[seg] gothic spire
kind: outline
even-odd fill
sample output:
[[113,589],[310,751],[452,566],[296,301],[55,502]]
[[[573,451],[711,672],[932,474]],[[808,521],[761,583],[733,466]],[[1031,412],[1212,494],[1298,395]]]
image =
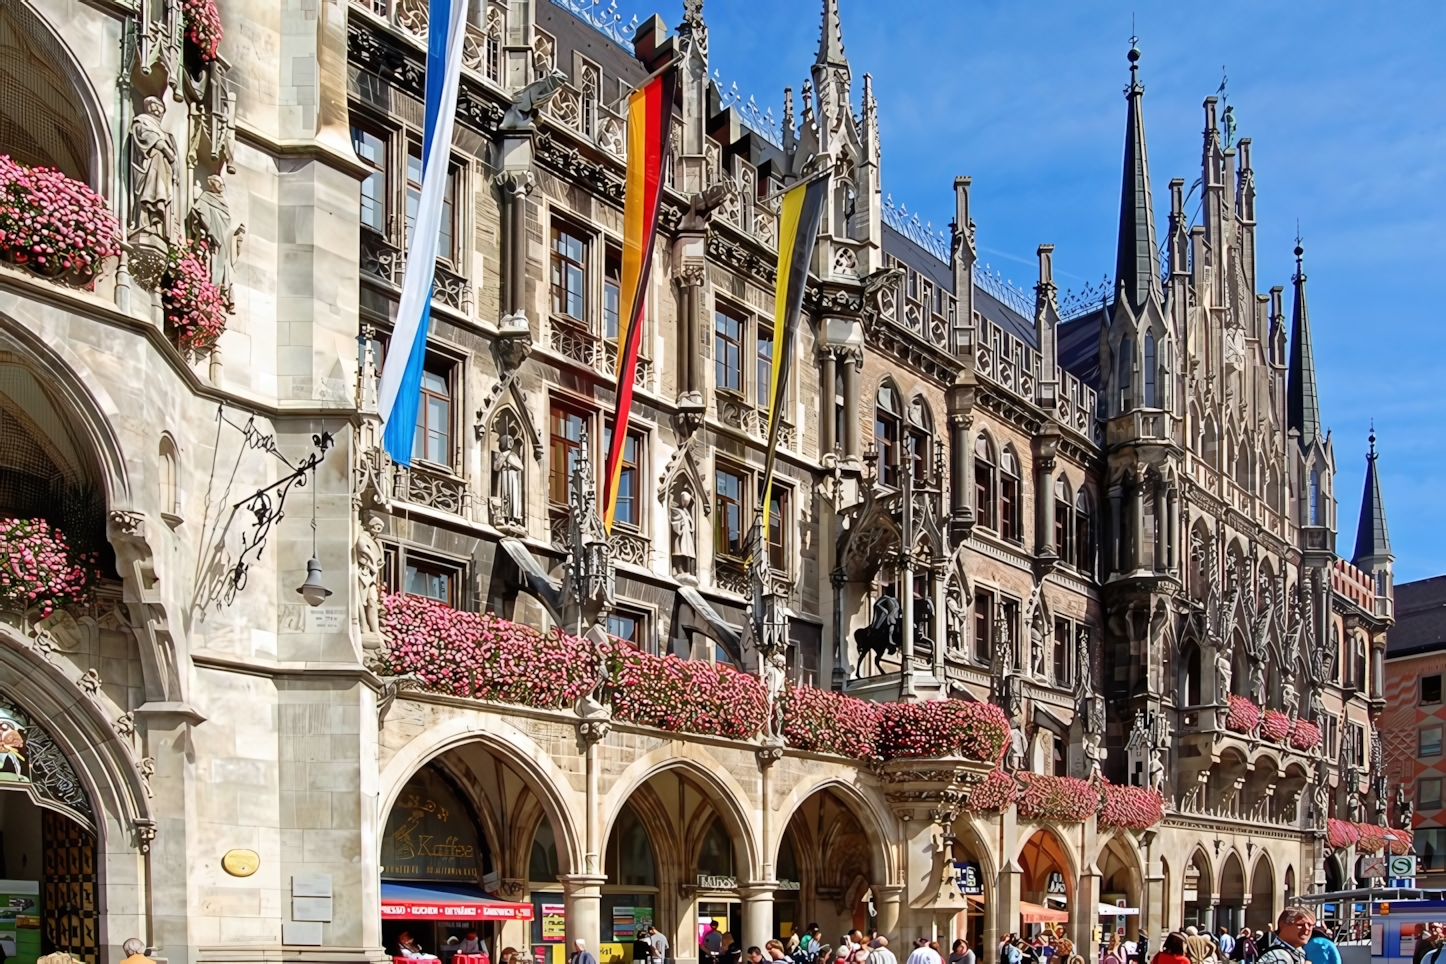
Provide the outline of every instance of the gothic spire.
[[1297,271],[1294,278],[1294,302],[1288,373],[1287,400],[1287,429],[1297,429],[1303,449],[1320,436],[1319,409],[1306,299],[1306,277],[1303,270],[1303,249],[1298,241],[1294,251],[1297,261]]
[[822,29],[816,66],[848,66],[842,40],[838,0],[824,0]]
[[1352,563],[1363,568],[1373,557],[1391,556],[1387,526],[1377,471],[1376,437],[1372,426],[1367,457],[1367,465],[1355,546]]
[[1143,85],[1138,80],[1139,49],[1132,37],[1132,46],[1128,54],[1131,75],[1130,84],[1125,92],[1128,106],[1116,271],[1116,291],[1121,288],[1131,307],[1137,311],[1147,300],[1152,291],[1159,297],[1159,266],[1142,110]]

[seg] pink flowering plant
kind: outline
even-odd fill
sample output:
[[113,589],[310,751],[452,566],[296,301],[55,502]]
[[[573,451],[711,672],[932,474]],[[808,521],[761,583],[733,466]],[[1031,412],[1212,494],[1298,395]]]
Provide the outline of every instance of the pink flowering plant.
[[218,9],[215,0],[183,0],[182,13],[186,38],[195,46],[202,60],[207,61],[214,60],[223,35],[223,29]]
[[1100,805],[1100,795],[1094,784],[1079,778],[1044,775],[1021,771],[1017,776],[1023,787],[1017,802],[1018,813],[1023,818],[1068,823],[1081,823],[1096,812]]
[[878,734],[881,718],[881,704],[818,688],[788,684],[784,698],[783,734],[788,745],[812,752],[835,754],[861,760],[874,760],[878,754]]
[[1229,706],[1225,724],[1226,728],[1234,732],[1245,733],[1253,732],[1260,723],[1261,719],[1261,709],[1248,699],[1242,696],[1230,695],[1229,700]]
[[1321,731],[1315,723],[1301,719],[1297,719],[1290,735],[1290,746],[1294,749],[1302,751],[1308,751],[1321,744]]
[[743,740],[757,733],[764,724],[767,703],[762,683],[757,677],[725,665],[681,659],[671,654],[659,657],[644,653],[624,643],[616,646],[609,687],[616,719],[671,731],[716,735]]
[[84,184],[53,169],[19,164],[6,155],[0,155],[0,259],[47,277],[83,287],[90,287],[106,260],[119,254],[119,226],[101,197]]
[[1125,785],[1117,785],[1104,782],[1099,785],[1102,804],[1098,817],[1098,826],[1140,830],[1146,829],[1162,822],[1164,818],[1164,800],[1160,793],[1153,788]]
[[961,756],[967,759],[997,763],[1001,758],[1009,737],[1009,722],[1002,709],[993,704],[948,699],[913,703],[882,703],[879,735],[879,756],[884,759],[919,757]]
[[161,293],[167,329],[178,349],[187,355],[202,354],[211,350],[226,327],[228,311],[223,294],[212,281],[209,267],[206,262],[204,241],[187,247],[171,249],[162,278]]
[[0,608],[24,612],[37,611],[40,618],[48,616],[58,607],[68,602],[79,602],[87,598],[95,572],[93,559],[74,552],[62,532],[41,519],[0,518]]
[[983,813],[997,812],[1007,809],[1018,797],[1019,785],[1015,777],[999,766],[989,772],[983,780],[972,787],[966,800],[966,807],[971,811]]
[[1290,718],[1282,712],[1268,708],[1263,714],[1260,726],[1260,733],[1261,737],[1275,743],[1284,743],[1291,732],[1292,726]]
[[1359,840],[1359,834],[1358,825],[1347,821],[1331,818],[1327,822],[1327,842],[1330,847],[1337,850],[1343,849],[1350,846]]

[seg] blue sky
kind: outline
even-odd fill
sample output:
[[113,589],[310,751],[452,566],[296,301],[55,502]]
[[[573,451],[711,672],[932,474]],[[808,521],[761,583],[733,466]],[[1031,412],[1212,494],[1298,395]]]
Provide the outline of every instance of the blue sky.
[[[1440,496],[1446,458],[1437,440],[1446,370],[1437,278],[1446,248],[1441,229],[1446,191],[1446,59],[1440,56],[1446,9],[1429,4],[1245,3],[944,2],[940,0],[841,0],[844,40],[858,89],[869,71],[880,106],[884,190],[939,228],[951,220],[953,176],[974,176],[974,211],[983,258],[1022,288],[1033,284],[1036,245],[1054,242],[1056,275],[1063,289],[1098,280],[1113,268],[1132,13],[1143,54],[1141,65],[1157,227],[1165,225],[1170,177],[1198,178],[1204,97],[1217,91],[1224,66],[1241,136],[1252,137],[1258,192],[1260,289],[1290,284],[1297,217],[1304,242],[1323,421],[1334,432],[1340,551],[1352,553],[1369,423],[1375,417],[1383,488],[1399,582],[1446,572],[1446,500]],[[778,116],[783,86],[799,89],[817,50],[822,0],[706,0],[712,67]],[[680,19],[680,3],[660,9],[670,25]]]

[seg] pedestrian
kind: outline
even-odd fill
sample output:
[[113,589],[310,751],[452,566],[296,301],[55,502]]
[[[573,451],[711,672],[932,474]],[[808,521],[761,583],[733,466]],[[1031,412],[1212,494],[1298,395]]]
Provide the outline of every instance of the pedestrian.
[[[1341,964],[1341,956],[1328,931],[1319,923],[1313,927],[1311,936],[1304,946],[1305,955],[1310,964]],[[1440,957],[1439,950],[1436,958]]]
[[1145,928],[1139,927],[1137,933],[1135,960],[1138,964],[1146,964],[1148,959],[1149,947],[1149,936]]
[[717,926],[716,921],[710,920],[708,924],[708,929],[704,934],[700,943],[702,949],[709,964],[719,964],[719,958],[722,947],[722,935]]
[[1185,936],[1185,953],[1191,964],[1205,964],[1213,954],[1213,945],[1209,938],[1201,935],[1195,925],[1186,927]]
[[633,944],[632,957],[635,964],[651,964],[651,948],[647,928],[638,928]]
[[1023,964],[1041,964],[1037,951],[1031,943],[1021,937],[1016,940],[1016,946],[1020,953]]
[[1235,940],[1226,926],[1220,926],[1217,944],[1222,960],[1231,958],[1235,949]]
[[1420,964],[1427,953],[1436,949],[1441,943],[1441,931],[1440,924],[1436,922],[1431,922],[1426,925],[1424,936],[1419,934],[1413,956],[1413,964]]
[[647,930],[649,949],[650,964],[665,964],[669,948],[669,944],[665,936],[654,926],[650,925]]
[[576,938],[573,943],[574,951],[569,958],[569,964],[598,964],[596,956],[591,952],[587,950],[586,943],[583,938]]
[[1000,952],[1000,964],[1021,964],[1023,957],[1015,942],[1015,935],[1011,933],[1005,935]]
[[897,964],[897,958],[888,946],[887,937],[877,936],[872,940],[870,949],[866,958],[867,964]]
[[920,937],[915,941],[914,948],[907,959],[906,964],[944,964],[938,952],[930,946],[930,939],[926,937]]
[[1259,949],[1256,938],[1247,926],[1241,930],[1240,934],[1236,939],[1236,959],[1243,964],[1254,964],[1259,954]]
[[518,953],[517,949],[511,946],[507,946],[501,951],[500,964],[516,964]]
[[1257,959],[1258,964],[1303,964],[1307,961],[1304,946],[1311,938],[1315,923],[1313,915],[1302,907],[1287,907],[1279,916],[1276,923],[1275,940]]
[[1104,964],[1128,964],[1127,958],[1128,956],[1118,931],[1111,935],[1103,960]]
[[1178,932],[1170,932],[1165,938],[1160,951],[1155,956],[1150,964],[1190,964],[1190,960],[1186,954],[1186,937]]
[[969,946],[966,940],[961,938],[955,940],[952,946],[948,964],[977,964],[975,953]]
[[746,956],[748,964],[762,964],[763,958],[763,953],[761,949],[756,946],[750,946],[746,952]]
[[801,939],[800,945],[806,960],[811,961],[816,960],[821,943],[821,931],[817,923],[810,923]]
[[721,949],[719,959],[720,964],[741,964],[742,956],[742,949],[735,939],[731,932],[724,932],[721,941]]
[[784,945],[778,939],[770,939],[765,944],[765,953],[769,962],[781,961],[786,959],[786,955]]

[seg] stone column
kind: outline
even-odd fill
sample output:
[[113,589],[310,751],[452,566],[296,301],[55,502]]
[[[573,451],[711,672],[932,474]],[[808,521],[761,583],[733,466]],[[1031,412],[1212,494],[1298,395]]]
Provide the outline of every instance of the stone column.
[[1178,527],[1178,490],[1173,484],[1166,488],[1166,522],[1167,550],[1166,569],[1173,572],[1177,569]]
[[844,446],[844,454],[847,459],[857,460],[861,457],[859,405],[860,394],[859,373],[857,360],[845,353],[840,360],[844,364],[843,379],[845,415],[844,424],[845,433]]
[[1143,473],[1138,473],[1132,483],[1129,496],[1131,533],[1128,570],[1132,572],[1140,569],[1143,562],[1143,545],[1144,523],[1143,489],[1144,485]]
[[835,350],[826,347],[820,354],[821,376],[821,392],[819,416],[819,453],[820,457],[833,452],[838,444],[835,437],[837,382]]
[[569,874],[558,877],[563,885],[568,949],[569,953],[575,940],[581,938],[591,952],[597,955],[600,944],[600,909],[601,887],[606,883],[607,877],[601,874]]
[[[910,702],[916,698],[913,661],[914,649],[914,555],[910,550],[900,553],[899,591],[900,595],[902,627],[900,654],[901,685],[900,698],[901,702]],[[905,500],[911,499],[911,486],[906,475],[904,493]],[[906,508],[905,517],[907,521],[911,514]]]
[[1082,948],[1086,961],[1094,960],[1097,956],[1095,944],[1092,939],[1094,926],[1098,923],[1098,903],[1100,879],[1098,875],[1085,870],[1077,882],[1069,909],[1070,918],[1069,930],[1077,948]]
[[1123,514],[1123,485],[1114,485],[1107,491],[1110,507],[1109,546],[1107,556],[1107,569],[1106,576],[1122,571],[1125,563],[1124,556],[1124,547],[1127,535]]
[[971,435],[974,386],[971,382],[961,381],[950,387],[947,400],[949,441],[949,482],[950,486],[949,513],[951,531],[957,539],[966,536],[977,516],[973,502],[973,448]]
[[691,256],[682,264],[677,280],[682,301],[677,348],[677,389],[679,396],[687,396],[690,400],[701,401],[700,343],[704,297],[705,267]]
[[763,948],[767,941],[774,938],[773,927],[773,909],[774,893],[778,885],[778,881],[763,881],[740,884],[739,895],[742,901],[742,946],[744,950],[752,946]]
[[898,946],[900,937],[898,933],[901,904],[905,888],[901,885],[880,885],[876,884],[871,887],[877,915],[877,928],[882,935],[888,938],[892,945]]
[[524,171],[510,171],[498,176],[505,208],[503,254],[507,268],[503,317],[526,316],[526,250],[527,240],[526,217],[526,200],[532,186],[532,174]]
[[1053,470],[1055,466],[1055,457],[1051,454],[1039,456],[1036,461],[1035,504],[1036,554],[1042,558],[1056,558],[1058,553],[1055,538],[1053,511],[1055,498],[1053,488]]
[[1168,527],[1165,493],[1166,489],[1162,479],[1154,487],[1154,509],[1155,525],[1153,570],[1157,572],[1167,569],[1166,560],[1166,546]]

